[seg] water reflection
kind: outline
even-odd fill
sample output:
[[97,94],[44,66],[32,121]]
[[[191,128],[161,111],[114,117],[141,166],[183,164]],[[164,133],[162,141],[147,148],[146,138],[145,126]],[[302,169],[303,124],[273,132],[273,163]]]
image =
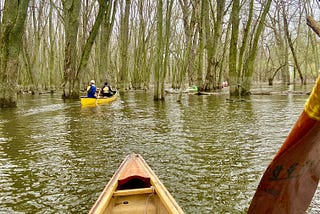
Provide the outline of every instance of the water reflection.
[[[63,102],[58,95],[30,96],[21,96],[18,109],[0,111],[0,212],[51,213],[87,213],[109,179],[127,154],[134,152],[142,154],[146,160],[179,203],[187,213],[245,213],[261,175],[302,111],[306,96],[255,96],[242,102],[227,102],[225,96],[184,96],[181,103],[176,102],[176,95],[168,95],[165,102],[154,102],[152,94],[144,92],[130,92],[123,94],[116,102],[92,108],[80,108],[80,101]],[[320,202],[316,195],[309,212],[316,212]]]

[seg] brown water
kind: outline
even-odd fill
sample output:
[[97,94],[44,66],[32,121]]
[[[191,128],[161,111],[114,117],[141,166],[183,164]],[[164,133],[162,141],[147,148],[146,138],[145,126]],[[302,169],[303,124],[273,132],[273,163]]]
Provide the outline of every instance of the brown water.
[[[181,103],[176,103],[176,95],[167,95],[165,102],[153,102],[153,94],[142,92],[129,92],[122,95],[117,101],[103,106],[80,108],[80,101],[64,102],[60,98],[60,94],[52,95],[20,95],[18,108],[0,110],[0,213],[87,213],[114,172],[127,154],[140,152],[186,213],[245,213],[248,207],[263,172],[284,140],[302,111],[307,95],[288,95],[254,96],[244,102],[227,102],[225,96],[190,96],[184,95]],[[310,206],[309,213],[318,213],[320,204],[319,192],[316,194]]]

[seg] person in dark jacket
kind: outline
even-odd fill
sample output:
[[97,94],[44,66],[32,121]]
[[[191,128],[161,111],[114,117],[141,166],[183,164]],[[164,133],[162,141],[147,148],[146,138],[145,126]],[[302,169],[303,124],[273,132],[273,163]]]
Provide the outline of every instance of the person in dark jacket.
[[96,98],[96,89],[95,82],[96,81],[92,80],[91,79],[90,84],[87,88],[87,97],[90,98]]
[[103,97],[109,97],[113,96],[114,93],[113,92],[110,85],[109,85],[107,81],[106,81],[103,86],[102,89],[102,93]]

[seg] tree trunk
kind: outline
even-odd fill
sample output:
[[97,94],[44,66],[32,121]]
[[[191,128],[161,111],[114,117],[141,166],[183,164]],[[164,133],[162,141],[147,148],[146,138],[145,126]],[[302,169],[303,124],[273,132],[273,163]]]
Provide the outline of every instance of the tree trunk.
[[231,38],[229,52],[229,90],[230,96],[239,96],[239,88],[240,84],[238,76],[237,63],[237,59],[238,51],[237,53],[238,47],[239,27],[240,18],[239,20],[240,6],[240,0],[234,0],[233,2],[231,15],[230,20],[231,18],[232,27]]
[[190,17],[190,13],[188,9],[188,4],[187,0],[179,0],[180,5],[183,12],[183,23],[186,41],[185,39],[185,50],[183,54],[182,64],[181,69],[176,69],[179,71],[177,77],[177,84],[179,87],[179,93],[177,98],[177,102],[181,102],[184,82],[184,80],[187,73],[188,75],[189,84],[194,84],[193,73],[192,69],[194,60],[194,55],[193,42],[192,40],[195,27],[195,19],[196,15],[195,14],[195,10],[192,10],[192,13]]
[[[33,95],[39,91],[39,82],[46,82],[42,79],[39,81],[41,76],[41,63],[40,59],[41,55],[41,38],[40,33],[43,32],[43,27],[41,26],[43,14],[44,6],[44,2],[42,1],[38,2],[38,6],[34,0],[30,3],[35,6],[31,8],[32,16],[31,16],[29,25],[26,26],[30,29],[35,33],[31,34],[26,33],[23,40],[24,41],[23,50],[22,48],[23,57],[26,69],[29,76],[30,82],[28,89]],[[45,54],[42,55],[45,56]]]
[[253,43],[249,51],[249,56],[246,61],[243,74],[244,74],[242,87],[241,88],[241,95],[247,95],[250,93],[252,77],[254,70],[254,65],[256,57],[257,52],[259,47],[258,46],[259,39],[264,27],[265,20],[271,5],[272,0],[268,0],[263,10],[263,12],[259,21],[258,26],[256,32],[254,36]]
[[156,62],[154,72],[154,100],[160,100],[164,99],[161,96],[161,89],[160,80],[161,76],[160,76],[163,71],[163,43],[162,39],[163,23],[163,1],[161,0],[157,0],[157,38],[156,57]]
[[49,49],[48,63],[49,81],[49,88],[52,92],[55,88],[55,83],[56,83],[55,79],[57,79],[59,71],[58,66],[55,64],[58,64],[58,60],[56,59],[55,54],[58,50],[57,49],[58,46],[55,43],[55,36],[54,34],[56,33],[54,27],[53,22],[54,24],[53,17],[53,11],[52,0],[50,0],[49,17],[48,16],[49,22],[48,30],[49,38],[49,44],[50,42]]
[[138,38],[136,41],[135,45],[134,58],[134,68],[132,78],[132,85],[134,89],[139,89],[144,87],[144,78],[145,73],[149,73],[146,68],[146,44],[145,40],[146,34],[146,23],[145,19],[143,15],[144,9],[144,0],[139,0],[138,2],[139,22],[139,28],[137,36]]
[[[196,44],[193,40],[197,31],[195,30],[196,26],[196,22],[197,12],[199,4],[198,1],[194,2],[191,13],[191,15],[188,6],[188,5],[192,5],[186,0],[179,0],[179,3],[181,7],[181,9],[183,13],[183,23],[185,36],[186,40],[185,42],[186,46],[185,49],[187,49],[185,52],[183,61],[184,60],[185,60],[186,66],[183,66],[182,73],[178,76],[183,76],[179,78],[183,81],[184,75],[188,74],[188,80],[191,85],[195,84],[194,74],[194,70],[196,70],[195,55],[195,48]],[[182,81],[181,83],[180,81],[180,86],[183,85]]]
[[79,61],[79,65],[77,65],[77,45],[76,47],[77,42],[79,22],[79,18],[81,2],[80,0],[67,1],[67,0],[63,2],[63,7],[65,14],[65,20],[66,41],[65,56],[64,81],[62,98],[69,98],[78,99],[80,90],[80,80],[85,69],[86,68],[91,50],[96,37],[99,31],[100,26],[103,20],[107,5],[106,1],[99,1],[99,11],[94,24],[92,28],[89,36],[83,48]]
[[129,36],[129,22],[130,8],[131,0],[126,0],[125,3],[125,11],[121,18],[120,35],[120,71],[120,75],[118,81],[120,84],[120,88],[123,88],[124,90],[129,89],[128,78],[128,56]]
[[166,6],[167,5],[166,13],[166,17],[165,36],[165,50],[164,54],[165,56],[163,64],[163,71],[161,77],[161,88],[160,95],[163,100],[165,96],[165,81],[167,73],[168,68],[169,54],[170,36],[171,36],[170,29],[172,8],[173,6],[173,0],[167,0]]
[[[90,53],[96,37],[99,31],[99,29],[104,18],[104,17],[108,4],[107,2],[102,0],[103,1],[100,1],[98,14],[95,20],[95,22],[91,30],[91,32],[86,42],[80,59],[79,66],[76,73],[76,80],[81,80],[82,76],[87,65]],[[79,81],[78,82],[78,84],[75,85],[74,90],[78,92],[78,96],[79,98],[80,85],[79,87]]]
[[297,68],[301,82],[302,85],[303,83],[303,78],[301,69],[299,64],[298,61],[295,49],[289,32],[289,28],[287,19],[287,15],[286,15],[284,6],[284,2],[282,0],[282,7],[284,26],[285,35],[287,39],[288,43],[289,46],[292,54],[295,66]]
[[14,1],[10,0],[6,0],[4,5],[4,9],[1,26],[0,51],[0,108],[11,107],[17,107],[17,86],[18,82],[19,60],[20,49],[22,44],[22,37],[24,32],[25,26],[25,19],[26,19],[29,0]]
[[[253,16],[254,4],[254,0],[250,0],[249,12],[248,16],[248,20],[244,30],[244,35],[242,41],[242,42],[239,53],[237,69],[238,73],[239,85],[239,93],[242,94],[243,88],[242,82],[241,81],[243,73],[246,69],[246,66],[243,67],[244,57],[245,51],[248,50],[249,37],[251,29],[252,20]],[[250,51],[249,54],[250,56]]]
[[64,71],[64,75],[63,92],[62,97],[65,98],[75,98],[73,99],[79,98],[79,91],[77,90],[79,87],[79,81],[76,77],[77,69],[77,47],[79,22],[80,8],[81,4],[81,0],[65,0],[61,3],[63,4],[63,8],[65,24],[65,50]]
[[[217,6],[216,7],[216,12],[214,24],[213,29],[213,35],[211,35],[211,31],[210,24],[209,15],[207,15],[205,27],[206,31],[206,43],[208,55],[207,60],[207,68],[205,81],[204,88],[206,90],[212,90],[219,89],[221,85],[222,76],[221,78],[221,76],[222,72],[218,72],[219,70],[219,63],[222,67],[222,58],[220,57],[221,61],[219,61],[217,50],[219,46],[221,39],[221,32],[225,6],[225,0],[221,0],[216,2]],[[209,6],[207,5],[206,4],[207,10],[209,10]],[[214,17],[214,15],[212,12],[212,16]]]
[[98,68],[99,66],[99,74],[101,74],[101,78],[105,80],[107,79],[110,82],[116,81],[116,77],[114,73],[110,70],[108,70],[110,58],[109,55],[109,46],[113,25],[114,27],[115,15],[117,10],[117,4],[118,0],[114,0],[116,1],[108,1],[108,5],[106,11],[101,27],[100,43],[99,47],[100,51],[99,62]]
[[[207,55],[206,59],[207,63],[206,67],[205,78],[203,84],[199,85],[198,84],[198,89],[201,90],[206,91],[210,91],[214,89],[215,81],[214,59],[213,57],[216,46],[214,46],[213,35],[212,30],[210,24],[210,19],[209,10],[210,8],[208,0],[204,0],[206,1],[202,1],[202,13],[201,11],[203,18],[203,28],[205,35],[205,50],[207,51]],[[215,21],[214,24],[215,26]]]
[[[312,36],[310,32],[308,32],[308,36],[310,39],[312,52],[312,56],[314,56],[315,67],[315,71],[317,72],[314,76],[316,77],[318,76],[318,72],[320,69],[320,61],[318,57],[319,55],[319,50],[317,45],[316,37],[315,39],[314,33]],[[311,16],[307,16],[307,24],[320,38],[320,29],[317,23]]]
[[202,77],[203,69],[204,65],[203,65],[205,41],[205,26],[206,18],[204,18],[208,16],[208,4],[207,0],[203,0],[200,4],[200,13],[198,21],[198,25],[199,39],[198,43],[199,43],[198,53],[197,74],[196,73],[197,79],[197,84],[200,90],[204,89],[203,88],[203,82]]

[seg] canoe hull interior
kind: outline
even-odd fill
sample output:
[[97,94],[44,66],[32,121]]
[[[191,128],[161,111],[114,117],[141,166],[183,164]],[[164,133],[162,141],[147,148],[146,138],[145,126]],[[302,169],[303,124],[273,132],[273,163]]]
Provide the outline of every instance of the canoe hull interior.
[[159,198],[156,194],[152,193],[151,193],[146,194],[132,195],[127,196],[123,196],[113,197],[111,198],[109,206],[107,208],[104,213],[113,214],[129,214],[127,213],[133,214],[150,213],[167,214],[169,213],[165,207],[161,202]]

